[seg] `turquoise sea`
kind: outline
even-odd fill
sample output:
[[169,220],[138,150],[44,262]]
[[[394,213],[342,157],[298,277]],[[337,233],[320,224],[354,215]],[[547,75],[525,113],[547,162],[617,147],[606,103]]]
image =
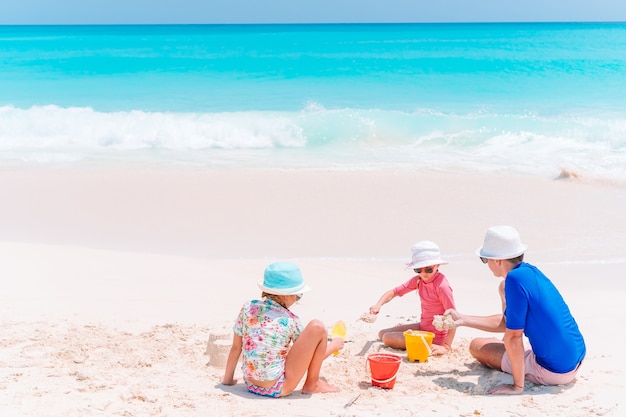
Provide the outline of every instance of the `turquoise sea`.
[[556,176],[563,167],[590,177],[626,181],[626,23],[494,23],[482,24],[165,25],[91,26],[0,26],[0,166],[89,166],[112,163],[147,164],[218,168],[341,169],[349,170],[397,168],[440,170],[470,170]]

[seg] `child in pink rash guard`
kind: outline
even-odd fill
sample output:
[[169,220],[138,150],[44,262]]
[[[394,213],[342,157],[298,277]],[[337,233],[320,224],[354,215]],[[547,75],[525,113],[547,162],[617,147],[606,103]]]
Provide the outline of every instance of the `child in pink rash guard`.
[[381,330],[378,335],[385,345],[397,349],[407,349],[403,332],[407,330],[421,330],[435,333],[432,349],[432,355],[441,355],[447,353],[451,348],[456,329],[438,330],[433,325],[434,315],[443,315],[446,310],[455,308],[452,288],[446,278],[439,270],[439,266],[448,263],[440,258],[440,251],[438,245],[431,241],[421,241],[412,246],[412,259],[406,268],[412,268],[416,275],[404,283],[385,292],[375,305],[371,306],[369,310],[370,314],[378,314],[382,306],[397,296],[400,297],[412,291],[416,290],[419,294],[421,306],[421,318],[419,322],[396,326]]

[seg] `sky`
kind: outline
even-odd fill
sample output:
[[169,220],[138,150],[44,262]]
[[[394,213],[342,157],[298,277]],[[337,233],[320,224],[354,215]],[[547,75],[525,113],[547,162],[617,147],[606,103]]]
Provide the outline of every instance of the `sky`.
[[239,23],[356,23],[379,22],[486,22],[569,21],[626,21],[626,0],[528,0],[524,1],[500,0],[0,0],[0,25],[13,24],[186,24]]

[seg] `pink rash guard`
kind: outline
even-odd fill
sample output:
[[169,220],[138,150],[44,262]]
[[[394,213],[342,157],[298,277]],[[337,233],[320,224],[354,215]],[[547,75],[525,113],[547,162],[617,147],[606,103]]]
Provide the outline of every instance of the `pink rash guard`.
[[434,333],[435,337],[433,343],[440,345],[443,344],[447,335],[447,330],[439,331],[433,326],[432,322],[435,315],[442,315],[448,308],[456,309],[451,286],[445,276],[438,271],[433,278],[428,282],[420,279],[419,275],[415,276],[403,284],[400,285],[394,289],[396,296],[402,296],[414,290],[417,290],[421,303],[421,312],[420,329]]

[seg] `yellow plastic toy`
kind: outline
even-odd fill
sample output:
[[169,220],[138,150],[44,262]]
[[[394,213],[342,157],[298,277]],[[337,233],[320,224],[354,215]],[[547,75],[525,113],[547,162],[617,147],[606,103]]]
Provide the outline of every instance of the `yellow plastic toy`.
[[[335,323],[331,330],[331,339],[333,339],[339,337],[345,340],[347,330],[345,322],[344,323],[341,319],[339,321]],[[338,355],[339,351],[337,350],[333,352],[334,355]]]
[[426,362],[431,354],[432,352],[432,342],[435,335],[431,332],[415,330],[407,330],[403,332],[405,338],[407,355],[407,359],[411,362]]

